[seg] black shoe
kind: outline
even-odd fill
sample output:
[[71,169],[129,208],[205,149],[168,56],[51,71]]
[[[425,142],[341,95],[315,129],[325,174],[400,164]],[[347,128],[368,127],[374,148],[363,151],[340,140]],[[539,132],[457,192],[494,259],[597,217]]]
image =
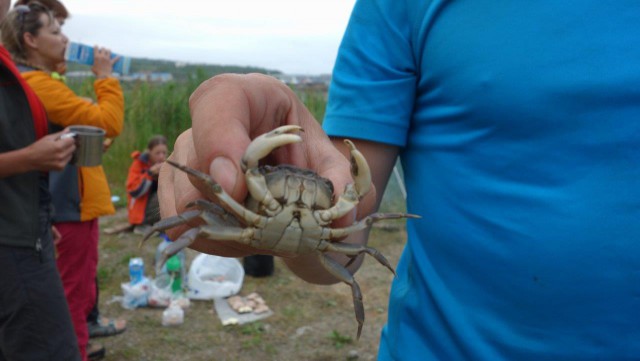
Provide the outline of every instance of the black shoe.
[[113,336],[121,333],[126,330],[126,321],[119,319],[111,319],[104,317],[99,317],[97,322],[88,322],[87,326],[89,333],[89,338],[106,337]]
[[93,343],[88,343],[86,348],[87,356],[90,361],[95,361],[103,359],[106,355],[106,351],[105,347],[99,344]]

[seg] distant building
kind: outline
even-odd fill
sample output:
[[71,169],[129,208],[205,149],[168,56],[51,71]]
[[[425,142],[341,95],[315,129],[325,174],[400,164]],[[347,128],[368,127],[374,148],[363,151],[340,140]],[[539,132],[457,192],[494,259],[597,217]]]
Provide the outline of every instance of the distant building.
[[90,71],[70,71],[63,74],[68,78],[83,78],[92,77],[95,75]]
[[317,89],[328,88],[331,81],[331,74],[311,75],[289,74],[276,74],[275,77],[284,83],[288,85],[293,86],[300,88],[312,88]]
[[132,81],[153,82],[167,82],[173,80],[173,74],[166,72],[138,72],[121,78],[122,81]]
[[[174,80],[173,74],[166,72],[138,72],[129,75],[123,76],[114,72],[114,76],[118,78],[122,81],[130,81],[153,82],[161,83],[168,82]],[[81,79],[96,76],[90,71],[70,71],[65,74],[66,77],[71,78]]]

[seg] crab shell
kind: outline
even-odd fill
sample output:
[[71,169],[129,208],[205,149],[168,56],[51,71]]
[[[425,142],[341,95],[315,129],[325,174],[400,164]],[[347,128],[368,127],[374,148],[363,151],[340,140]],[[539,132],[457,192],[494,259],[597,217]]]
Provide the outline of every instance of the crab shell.
[[[247,209],[258,214],[270,216],[265,225],[256,231],[261,234],[254,234],[252,246],[259,248],[265,248],[294,256],[309,253],[316,251],[319,239],[323,237],[319,224],[325,224],[314,217],[314,211],[328,209],[332,206],[333,194],[333,185],[328,179],[321,177],[312,171],[288,165],[264,166],[256,169],[265,180],[264,184],[279,206],[274,210],[270,210],[266,204],[249,194],[244,204]],[[267,235],[270,231],[274,236]]]

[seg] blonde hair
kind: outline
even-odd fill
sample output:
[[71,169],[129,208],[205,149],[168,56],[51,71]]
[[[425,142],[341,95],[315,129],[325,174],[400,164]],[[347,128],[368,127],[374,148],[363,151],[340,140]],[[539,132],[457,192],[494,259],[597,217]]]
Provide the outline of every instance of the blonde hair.
[[27,60],[27,55],[24,40],[24,34],[29,33],[36,36],[41,28],[45,25],[40,19],[41,14],[46,14],[50,21],[54,21],[54,16],[50,9],[38,2],[34,1],[26,5],[19,5],[15,7],[9,12],[4,20],[0,25],[0,32],[3,44],[10,53],[16,63],[30,65]]

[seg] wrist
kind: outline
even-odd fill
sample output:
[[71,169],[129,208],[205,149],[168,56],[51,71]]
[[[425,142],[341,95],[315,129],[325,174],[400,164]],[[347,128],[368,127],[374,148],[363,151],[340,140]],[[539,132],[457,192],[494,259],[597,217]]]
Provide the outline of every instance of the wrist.
[[33,145],[27,147],[19,149],[13,155],[19,160],[14,163],[15,168],[14,170],[15,174],[19,174],[32,171],[38,171],[40,170],[37,162],[39,157],[33,150]]

